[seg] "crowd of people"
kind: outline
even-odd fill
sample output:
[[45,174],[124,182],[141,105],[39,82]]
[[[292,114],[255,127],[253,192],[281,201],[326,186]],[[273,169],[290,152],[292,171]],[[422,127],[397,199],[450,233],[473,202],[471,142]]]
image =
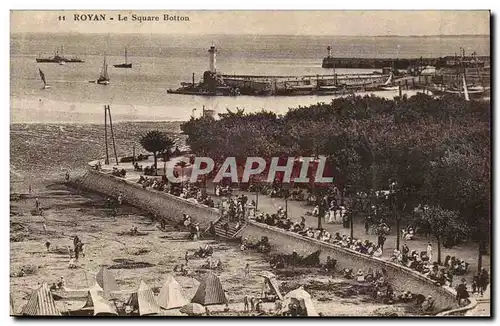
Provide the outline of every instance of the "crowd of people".
[[208,195],[205,189],[201,188],[194,184],[190,183],[182,184],[184,183],[174,183],[168,182],[167,178],[163,177],[162,178],[148,177],[141,175],[138,181],[139,185],[140,183],[144,189],[149,188],[158,191],[163,192],[177,196],[184,199],[193,200],[197,203],[211,207],[215,206],[213,199]]
[[[332,244],[364,254],[375,257],[382,257],[384,244],[386,240],[385,232],[379,232],[376,243],[366,240],[355,239],[337,232],[333,235],[323,228],[306,227],[305,218],[301,217],[301,222],[292,222],[290,218],[286,216],[281,208],[274,214],[257,213],[255,221],[280,228],[307,237]],[[443,269],[433,258],[432,246],[429,242],[425,251],[411,250],[405,242],[400,250],[395,249],[389,259],[393,262],[403,265],[413,270],[418,272],[432,280],[436,285],[441,286],[445,285],[451,287],[453,286],[453,276],[467,274],[468,265],[465,261],[452,257],[447,256],[445,260]],[[485,289],[487,283],[486,270],[483,273],[475,277],[476,281],[473,285],[473,292],[479,291],[479,289]],[[467,290],[463,285],[466,279],[463,279],[460,288],[459,302],[462,303],[462,299],[468,298]],[[383,229],[387,227],[385,221],[381,220],[377,225],[377,229]],[[433,305],[426,305],[430,307]]]
[[[255,215],[255,221],[296,233],[300,235],[349,249],[369,256],[378,257],[382,256],[387,235],[390,229],[383,217],[387,207],[388,194],[384,193],[376,194],[379,201],[367,207],[370,213],[365,220],[365,230],[367,234],[374,233],[378,235],[376,244],[369,240],[361,240],[337,233],[331,235],[325,228],[318,228],[306,227],[305,217],[301,217],[301,222],[293,222],[281,206],[275,214],[263,213],[255,213],[256,205],[254,201],[249,204],[246,195],[232,196],[232,187],[217,184],[214,191],[216,196],[225,198],[220,202],[219,207],[226,231],[230,222],[235,222],[241,227],[246,220],[247,216]],[[468,264],[454,257],[446,257],[443,268],[433,261],[431,244],[423,251],[410,250],[405,242],[400,251],[395,249],[390,258],[392,262],[400,264],[420,273],[434,281],[436,285],[442,285],[453,286],[453,276],[467,274]],[[326,194],[319,198],[310,193],[307,197],[302,189],[285,190],[274,183],[266,186],[251,183],[246,190],[253,192],[258,192],[274,197],[282,197],[292,200],[302,200],[306,198],[315,205],[310,215],[317,217],[322,214],[326,223],[342,223],[344,228],[350,227],[350,212],[342,198],[338,204],[338,190],[329,190]],[[145,188],[150,187],[156,190],[168,192],[185,199],[193,198],[198,202],[213,207],[213,201],[207,203],[209,196],[193,184],[184,185],[172,184],[168,188],[166,180],[145,177],[141,176],[139,182]],[[473,284],[473,292],[484,289],[485,275],[479,274]],[[416,231],[409,226],[401,231],[403,240],[412,240]],[[415,296],[410,293],[402,293],[397,300],[409,300]],[[460,285],[460,300],[467,296],[463,281]],[[395,302],[396,296],[386,294],[385,299]],[[215,235],[213,223],[209,229]],[[197,232],[192,232],[194,238]],[[365,200],[362,205],[367,205]]]
[[118,169],[117,167],[113,167],[111,174],[114,176],[118,177],[125,178],[126,174],[127,174],[126,170],[122,168],[123,169]]

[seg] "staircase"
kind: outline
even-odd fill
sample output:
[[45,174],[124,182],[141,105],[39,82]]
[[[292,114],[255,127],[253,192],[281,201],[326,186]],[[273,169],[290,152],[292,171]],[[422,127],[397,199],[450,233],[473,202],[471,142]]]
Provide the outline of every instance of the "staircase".
[[220,219],[214,224],[216,235],[217,237],[225,239],[235,239],[234,237],[235,235],[239,230],[236,229],[236,226],[237,222],[229,222],[228,224],[229,226],[227,234],[223,226],[224,226],[225,222],[226,222],[225,219]]

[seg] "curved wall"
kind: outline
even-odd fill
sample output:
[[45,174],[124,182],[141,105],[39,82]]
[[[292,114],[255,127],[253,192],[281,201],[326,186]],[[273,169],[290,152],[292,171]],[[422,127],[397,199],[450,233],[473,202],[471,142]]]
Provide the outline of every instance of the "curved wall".
[[289,254],[295,251],[300,255],[306,256],[318,250],[321,250],[320,259],[322,262],[327,260],[328,255],[337,260],[337,266],[339,269],[348,268],[353,268],[355,273],[359,268],[366,273],[371,268],[373,271],[386,269],[388,281],[393,285],[393,288],[399,291],[409,291],[422,294],[426,296],[430,295],[436,299],[436,306],[441,310],[453,309],[457,307],[454,290],[446,287],[441,287],[434,285],[432,281],[419,273],[408,268],[397,264],[374,257],[367,256],[358,252],[314,239],[303,236],[261,223],[249,222],[242,231],[238,234],[253,242],[260,239],[261,236],[268,236],[273,252],[277,252]]
[[[446,310],[458,308],[455,298],[455,291],[450,288],[436,286],[427,278],[415,271],[403,266],[373,257],[367,256],[352,250],[344,248],[303,236],[264,224],[250,221],[238,234],[252,241],[260,240],[261,236],[267,236],[274,252],[291,254],[294,250],[301,255],[308,255],[317,250],[321,250],[320,260],[325,262],[328,255],[337,260],[338,268],[353,268],[356,272],[359,268],[366,272],[370,269],[375,270],[385,269],[389,281],[397,291],[409,291],[422,294],[426,296],[430,295],[436,299],[436,305],[439,310]],[[126,202],[157,216],[175,222],[181,221],[183,212],[188,214],[203,227],[208,227],[210,221],[214,222],[220,217],[217,209],[193,203],[169,194],[149,189],[144,189],[141,185],[91,169],[78,181],[78,186],[108,195],[116,196],[121,192]]]
[[215,222],[219,217],[219,210],[185,200],[170,194],[149,189],[144,189],[140,184],[124,180],[124,179],[117,177],[91,169],[90,169],[78,180],[77,185],[90,190],[110,196],[117,197],[119,193],[122,193],[124,201],[158,217],[177,222],[182,220],[182,213],[190,215],[192,220],[200,223],[201,228],[205,228],[209,226],[210,221]]

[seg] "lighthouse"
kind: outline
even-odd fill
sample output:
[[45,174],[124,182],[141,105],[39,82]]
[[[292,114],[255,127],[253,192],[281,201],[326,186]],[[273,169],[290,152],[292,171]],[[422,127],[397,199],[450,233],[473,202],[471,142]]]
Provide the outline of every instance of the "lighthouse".
[[208,51],[210,55],[210,63],[209,61],[210,67],[209,65],[210,72],[215,73],[216,71],[216,58],[217,48],[214,46],[216,45],[211,45],[211,46]]
[[327,48],[328,54],[328,58],[331,58],[331,49],[332,49],[330,45],[328,45]]

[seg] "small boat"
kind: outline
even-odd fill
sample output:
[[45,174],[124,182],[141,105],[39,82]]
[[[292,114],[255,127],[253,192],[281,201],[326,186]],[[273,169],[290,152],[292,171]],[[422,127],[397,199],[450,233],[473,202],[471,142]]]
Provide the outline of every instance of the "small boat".
[[95,83],[103,85],[108,85],[110,84],[110,80],[107,69],[108,69],[108,66],[106,62],[106,58],[104,57],[103,65],[101,71],[99,78],[95,81],[90,81],[91,83]]
[[393,78],[394,76],[392,72],[391,72],[388,78],[384,84],[380,87],[381,90],[386,91],[395,91],[399,90],[399,86],[393,84]]
[[382,85],[381,90],[386,91],[397,91],[399,90],[399,86],[383,86]]
[[59,63],[57,64],[61,65],[65,65],[65,61],[59,61]]
[[116,68],[132,68],[132,63],[128,63],[127,48],[125,48],[125,63],[113,65]]
[[43,73],[41,69],[39,67],[39,72],[41,79],[43,83],[44,84],[42,89],[48,89],[52,86],[47,85],[47,84],[44,73]]

